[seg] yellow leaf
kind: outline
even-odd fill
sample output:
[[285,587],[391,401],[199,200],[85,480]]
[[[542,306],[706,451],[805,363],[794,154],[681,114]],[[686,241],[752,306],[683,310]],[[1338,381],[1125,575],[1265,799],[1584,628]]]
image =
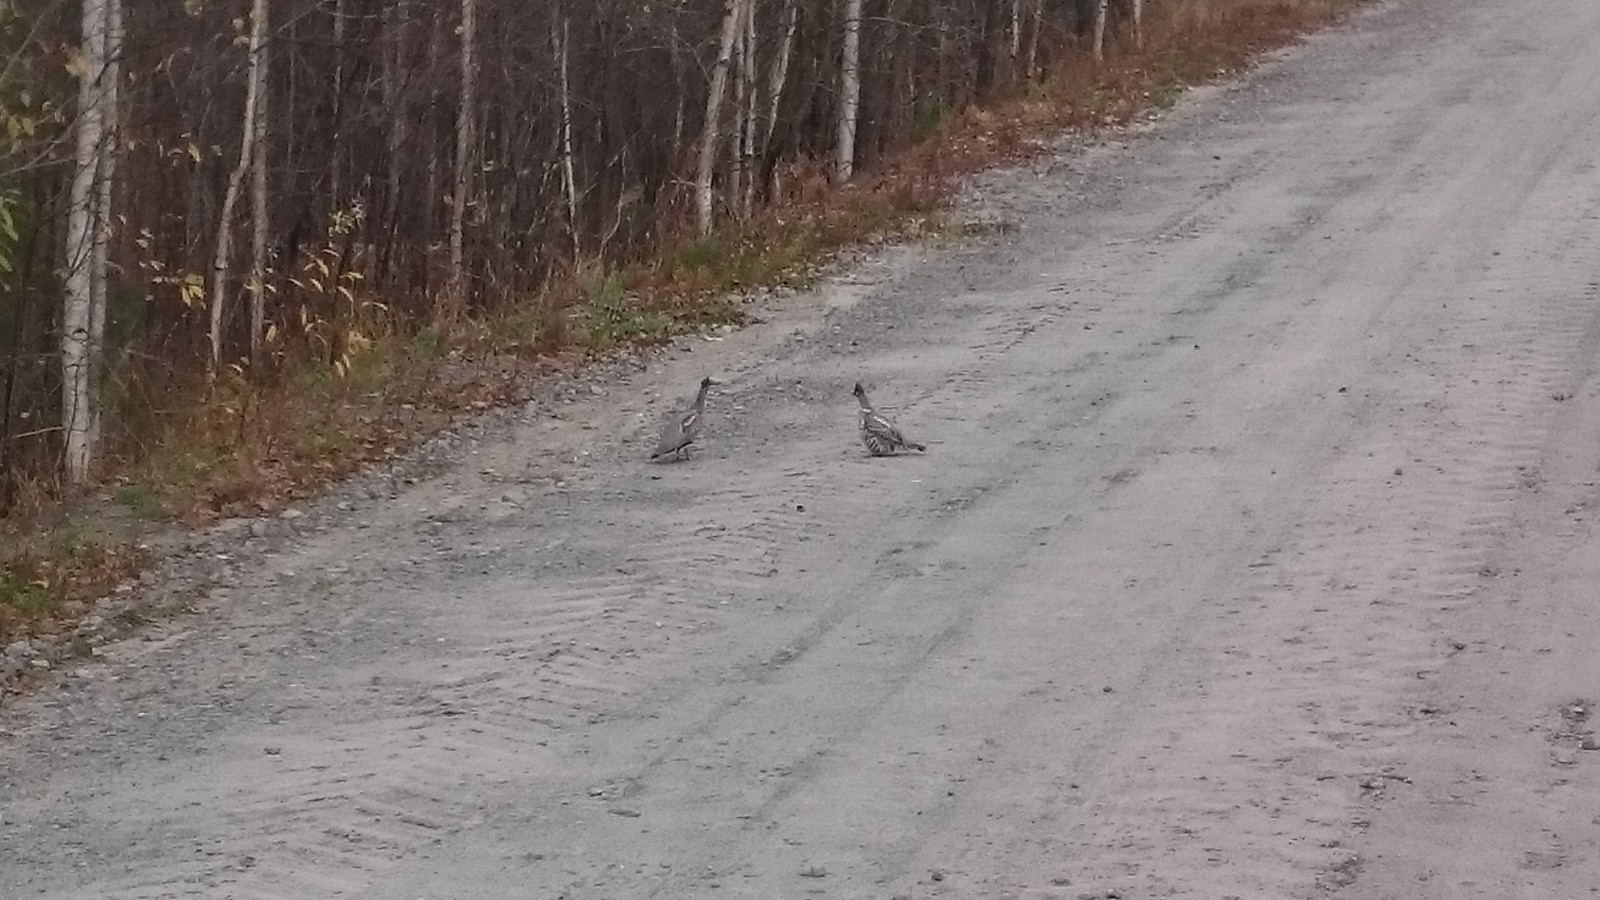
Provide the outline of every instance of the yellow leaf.
[[66,57],[64,66],[68,74],[75,78],[82,78],[87,70],[86,61],[80,49],[75,47],[69,47],[66,52]]
[[204,281],[197,273],[189,273],[184,276],[180,286],[180,298],[186,307],[193,307],[202,304],[204,300]]

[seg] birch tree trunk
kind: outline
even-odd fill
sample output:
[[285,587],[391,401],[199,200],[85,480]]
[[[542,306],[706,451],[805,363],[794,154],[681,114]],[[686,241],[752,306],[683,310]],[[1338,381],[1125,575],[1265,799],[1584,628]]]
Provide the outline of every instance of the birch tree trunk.
[[465,213],[468,206],[476,100],[476,55],[477,7],[476,0],[461,0],[460,96],[456,130],[456,153],[449,238],[450,256],[450,271],[449,282],[443,296],[442,314],[447,319],[458,319],[466,310],[466,284],[464,250]]
[[752,211],[754,175],[753,164],[757,95],[755,79],[755,18],[752,8],[744,17],[738,53],[739,63],[735,94],[738,108],[738,133],[735,148],[735,178],[740,218],[748,218]]
[[[94,244],[89,332],[89,375],[91,385],[98,385],[105,361],[104,333],[107,308],[107,282],[113,191],[120,146],[120,99],[121,59],[124,33],[121,0],[107,0],[105,66],[102,101],[103,108],[97,219]],[[89,444],[92,449],[100,446],[102,410],[96,393],[91,404]]]
[[1038,74],[1037,57],[1040,33],[1043,23],[1043,0],[1033,0],[1030,15],[1031,20],[1026,53],[1026,76],[1031,79],[1036,78]]
[[696,193],[696,231],[702,235],[709,233],[713,224],[713,179],[720,135],[720,120],[723,97],[726,91],[728,72],[746,0],[727,0],[722,25],[718,56],[713,69],[706,107],[695,187]]
[[264,361],[266,283],[268,266],[267,253],[267,239],[269,231],[269,211],[267,170],[268,78],[269,56],[264,49],[264,42],[258,42],[257,30],[264,36],[268,0],[260,0],[260,25],[252,29],[251,89],[256,97],[251,143],[252,205],[252,262],[248,285],[250,300],[250,358],[253,367],[259,367]]
[[[344,121],[343,107],[345,103],[346,63],[346,44],[347,0],[334,0],[332,37],[335,59],[333,93],[335,108],[333,118],[336,130],[332,136],[332,141],[336,147],[341,145],[341,132]],[[335,156],[330,173],[330,193],[333,203],[342,205],[345,201],[344,175],[345,159],[342,153]],[[263,129],[267,120],[263,116]]]
[[560,160],[567,215],[567,223],[575,261],[581,254],[580,224],[578,218],[578,196],[576,180],[573,143],[573,123],[570,84],[570,21],[562,7],[557,5],[558,24],[551,30],[557,64],[560,93]]
[[1015,79],[1020,67],[1022,46],[1022,21],[1021,8],[1022,0],[1011,0],[1009,31],[1009,56],[1010,70],[1008,74],[1008,78]]
[[[445,140],[437,115],[425,115],[418,124],[418,143],[426,149],[422,195],[420,205],[424,211],[414,230],[417,240],[431,248],[440,228],[448,232],[448,222],[441,224],[438,215],[440,208],[446,205],[443,183],[444,176],[441,146]],[[425,72],[438,73],[445,50],[445,12],[435,6],[431,11],[430,30],[426,53]],[[429,108],[435,108],[444,103],[443,91],[434,80],[426,89]],[[431,259],[424,287],[440,298],[448,287],[448,274],[444,285],[434,283]],[[405,70],[402,66],[400,78],[405,78]]]
[[1107,21],[1107,10],[1108,0],[1096,0],[1093,19],[1093,33],[1092,56],[1097,63],[1104,60],[1104,39]]
[[1142,50],[1144,47],[1143,18],[1142,14],[1143,0],[1131,0],[1132,24],[1134,41],[1136,48]]
[[759,152],[768,181],[766,189],[769,202],[780,194],[779,169],[774,163],[772,141],[787,80],[797,24],[797,10],[795,0],[786,0],[780,18],[781,37],[779,45],[770,63],[767,82],[767,107],[761,127],[762,131]]
[[856,135],[860,95],[859,53],[862,0],[845,0],[843,53],[840,80],[840,94],[835,161],[835,180],[840,183],[848,181],[853,174]]
[[223,344],[223,326],[230,266],[232,217],[244,179],[255,157],[254,147],[256,138],[258,92],[261,82],[255,73],[262,62],[262,50],[265,41],[268,7],[268,0],[253,0],[249,44],[249,70],[239,159],[231,175],[225,192],[216,233],[210,317],[211,374],[213,378],[222,358]]
[[106,152],[104,142],[108,15],[108,0],[83,0],[81,10],[83,70],[80,75],[73,179],[70,184],[60,353],[63,371],[62,422],[65,434],[65,474],[70,485],[86,483],[94,461],[94,424],[96,400],[92,375],[94,353],[99,349],[91,341],[97,234],[105,225],[101,206],[103,169]]
[[681,40],[675,17],[670,21],[668,38],[673,80],[675,102],[673,123],[670,141],[671,152],[669,158],[675,167],[683,161],[683,136],[685,128],[685,99],[687,94],[681,58]]
[[781,18],[781,36],[779,46],[770,63],[768,78],[768,99],[761,144],[762,154],[768,152],[778,117],[781,100],[786,84],[797,24],[797,13],[795,0],[785,0]]
[[381,59],[382,102],[388,121],[386,148],[386,186],[384,216],[382,223],[385,263],[397,240],[401,205],[401,178],[403,170],[403,152],[407,137],[407,112],[403,105],[402,81],[404,76],[406,21],[403,7],[398,4],[386,4],[382,16],[384,46]]

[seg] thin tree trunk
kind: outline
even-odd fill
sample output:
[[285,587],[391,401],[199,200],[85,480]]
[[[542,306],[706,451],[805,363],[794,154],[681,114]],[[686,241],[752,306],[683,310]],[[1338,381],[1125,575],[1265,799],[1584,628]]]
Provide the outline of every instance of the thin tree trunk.
[[255,73],[261,62],[265,38],[268,0],[253,0],[251,33],[249,39],[249,70],[239,159],[229,179],[219,217],[215,245],[210,322],[211,372],[212,376],[221,363],[223,344],[223,326],[230,263],[232,218],[244,178],[254,158],[260,82]]
[[449,239],[450,249],[450,281],[444,293],[442,311],[446,319],[458,319],[466,310],[466,281],[464,251],[465,214],[468,204],[476,102],[476,51],[477,7],[476,0],[461,0],[462,23],[461,27],[460,92],[456,132],[456,153]]
[[1026,53],[1026,76],[1031,79],[1036,78],[1038,74],[1037,57],[1040,33],[1043,25],[1043,0],[1033,0],[1030,15],[1031,20]]
[[421,207],[424,211],[415,230],[417,243],[427,248],[422,280],[424,289],[441,296],[445,287],[434,283],[432,251],[438,232],[438,210],[447,202],[442,185],[443,169],[441,146],[444,139],[435,110],[444,103],[443,94],[438,85],[440,62],[444,55],[445,35],[445,12],[435,6],[432,12],[425,70],[428,74],[428,114],[423,117],[425,129],[418,142],[427,152]]
[[683,72],[681,57],[681,40],[675,16],[669,20],[669,53],[671,60],[674,89],[674,116],[670,146],[672,151],[669,157],[673,166],[679,165],[683,160],[683,136],[685,124],[685,107],[687,92]]
[[65,433],[65,472],[68,482],[75,485],[86,483],[94,461],[93,424],[96,403],[92,374],[94,347],[91,338],[96,232],[103,227],[100,180],[103,176],[107,32],[109,12],[106,0],[83,0],[81,11],[83,67],[79,84],[74,174],[69,189],[68,227],[60,351],[63,371],[62,422]]
[[1132,25],[1135,47],[1141,51],[1144,47],[1143,18],[1142,12],[1143,8],[1143,0],[1131,0]]
[[723,96],[726,91],[728,71],[746,0],[727,0],[722,26],[719,53],[712,73],[701,140],[699,163],[696,180],[696,222],[698,234],[709,234],[713,224],[713,178],[720,134],[720,119]]
[[779,169],[774,160],[772,143],[791,60],[798,18],[795,0],[785,0],[780,22],[782,33],[779,46],[770,63],[767,88],[767,110],[762,126],[762,134],[759,151],[763,166],[768,178],[766,189],[769,203],[780,194]]
[[[266,280],[268,267],[267,244],[269,225],[268,178],[267,174],[268,74],[270,56],[260,46],[252,50],[250,73],[256,98],[254,113],[251,169],[252,177],[252,262],[248,285],[250,297],[250,357],[253,368],[264,364]],[[267,0],[260,0],[263,34],[267,15]]]
[[[116,166],[120,149],[120,65],[124,36],[121,0],[107,0],[106,42],[103,108],[98,219],[95,231],[89,334],[91,384],[98,386],[105,362],[105,323],[107,311],[107,280]],[[96,448],[100,445],[102,410],[97,397],[91,407],[89,444]]]
[[736,86],[736,102],[738,109],[738,134],[736,143],[735,178],[740,218],[749,218],[753,205],[753,161],[757,95],[755,80],[755,18],[752,8],[744,18],[739,44],[739,62]]
[[1097,63],[1104,60],[1104,40],[1107,21],[1107,10],[1108,0],[1096,0],[1093,19],[1093,33],[1092,56]]
[[834,180],[840,183],[848,181],[853,173],[860,94],[859,46],[862,11],[862,0],[845,0],[844,35],[840,82],[840,98],[838,114]]
[[[382,25],[385,45],[383,49],[381,79],[384,110],[388,120],[386,155],[386,172],[387,182],[382,233],[384,237],[384,271],[388,271],[387,262],[398,236],[401,197],[402,155],[406,143],[408,115],[403,103],[401,84],[404,70],[405,22],[403,5],[391,3],[384,6]],[[294,261],[288,260],[284,265],[292,265]]]
[[345,99],[346,63],[347,0],[335,0],[333,15],[332,40],[335,59],[333,93],[334,103],[333,119],[334,131],[329,142],[332,146],[329,194],[334,204],[342,205],[346,202],[344,182],[344,162],[343,143],[340,132],[343,128]]
[[560,91],[560,133],[561,145],[560,156],[564,198],[566,203],[567,223],[574,261],[581,255],[581,242],[573,141],[573,120],[570,87],[570,22],[563,7],[557,6],[559,24],[551,30],[558,67]]
[[779,46],[770,64],[768,79],[768,100],[761,145],[763,155],[768,152],[778,117],[781,100],[786,84],[797,25],[797,12],[795,0],[785,0],[781,18],[782,35]]
[[1009,32],[1009,56],[1010,70],[1007,77],[1014,80],[1020,68],[1022,45],[1022,21],[1021,8],[1022,0],[1011,0]]

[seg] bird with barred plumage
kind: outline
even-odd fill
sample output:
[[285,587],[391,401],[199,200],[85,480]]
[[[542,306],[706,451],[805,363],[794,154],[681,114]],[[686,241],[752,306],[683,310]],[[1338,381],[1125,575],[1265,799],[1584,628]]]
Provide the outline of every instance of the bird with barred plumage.
[[898,428],[887,418],[873,408],[862,385],[858,381],[853,392],[859,403],[859,424],[861,440],[872,456],[892,455],[902,449],[926,452],[926,447],[922,444],[907,440]]
[[701,382],[695,401],[686,412],[670,414],[664,423],[656,450],[650,456],[650,460],[659,460],[667,457],[682,458],[698,435],[704,411],[705,403],[711,386],[722,383],[710,377],[704,377]]

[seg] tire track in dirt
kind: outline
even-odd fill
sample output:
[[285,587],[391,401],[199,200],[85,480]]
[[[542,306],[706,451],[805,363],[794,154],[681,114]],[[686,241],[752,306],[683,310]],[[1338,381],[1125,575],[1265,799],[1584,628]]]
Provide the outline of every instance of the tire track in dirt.
[[[1349,882],[1360,860],[1343,846],[1366,812],[1349,819],[1325,812],[1349,807],[1352,793],[1374,807],[1412,783],[1406,759],[1383,748],[1400,745],[1450,708],[1418,701],[1396,707],[1392,686],[1410,682],[1424,689],[1460,644],[1450,614],[1475,601],[1485,580],[1515,576],[1501,563],[1502,547],[1514,534],[1514,501],[1521,492],[1537,489],[1539,458],[1562,388],[1571,381],[1585,332],[1594,326],[1594,308],[1576,287],[1600,268],[1600,234],[1594,228],[1560,235],[1534,232],[1498,253],[1514,259],[1500,284],[1486,278],[1479,301],[1436,333],[1436,345],[1477,348],[1473,368],[1453,371],[1419,361],[1416,372],[1391,372],[1387,402],[1424,407],[1404,433],[1360,435],[1298,502],[1312,512],[1263,557],[1255,586],[1225,609],[1232,621],[1219,639],[1228,649],[1200,692],[1184,695],[1171,728],[1199,746],[1221,741],[1236,746],[1240,776],[1213,779],[1213,787],[1173,784],[1151,766],[1103,814],[1138,822],[1165,808],[1190,869],[1239,863],[1209,849],[1201,836],[1219,828],[1287,837],[1282,845],[1257,847],[1253,870],[1274,857],[1283,868],[1322,869],[1319,883],[1330,888]],[[1161,849],[1113,830],[1099,836],[1087,854],[1098,865],[1079,874],[1090,884],[1125,884],[1129,873],[1149,871],[1148,855]],[[1300,773],[1297,790],[1264,807],[1240,809],[1236,798],[1259,796],[1281,766]],[[1253,679],[1258,703],[1279,712],[1267,719],[1230,702]],[[1239,883],[1267,893],[1278,888],[1259,872],[1239,878]],[[1329,683],[1341,685],[1333,702],[1307,705]],[[1188,823],[1171,813],[1186,806],[1202,812]],[[1570,190],[1570,182],[1554,177],[1546,192]],[[1162,747],[1134,747],[1131,751],[1157,758]]]
[[[1418,777],[1402,791],[1374,795],[1370,805],[1375,827],[1356,844],[1374,866],[1357,881],[1365,892],[1392,891],[1402,883],[1417,897],[1575,896],[1596,884],[1595,839],[1574,824],[1587,821],[1596,778],[1585,754],[1563,753],[1559,739],[1542,748],[1538,737],[1571,731],[1565,710],[1575,701],[1581,707],[1594,673],[1562,648],[1570,643],[1579,658],[1593,655],[1586,610],[1573,618],[1557,618],[1563,593],[1576,589],[1587,597],[1592,546],[1585,523],[1594,493],[1594,451],[1587,445],[1575,454],[1566,431],[1586,432],[1592,443],[1595,359],[1600,333],[1595,304],[1600,266],[1600,190],[1588,181],[1560,172],[1566,206],[1548,212],[1578,226],[1566,236],[1519,231],[1502,268],[1487,274],[1486,287],[1498,313],[1451,337],[1497,352],[1497,365],[1480,375],[1495,400],[1486,411],[1495,426],[1472,436],[1481,475],[1496,485],[1502,505],[1493,516],[1481,513],[1466,518],[1476,543],[1486,546],[1476,580],[1464,572],[1438,592],[1436,620],[1452,651],[1418,685],[1408,704],[1417,728],[1395,752]],[[1515,661],[1515,650],[1530,654],[1537,664]]]

